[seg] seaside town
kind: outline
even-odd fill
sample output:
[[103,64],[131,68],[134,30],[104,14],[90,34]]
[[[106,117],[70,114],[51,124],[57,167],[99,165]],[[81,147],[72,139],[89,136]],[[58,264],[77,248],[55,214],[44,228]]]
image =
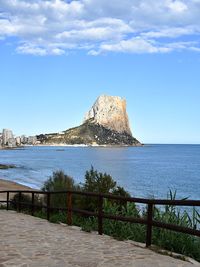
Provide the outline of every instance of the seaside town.
[[4,129],[3,129],[1,134],[0,132],[0,149],[3,148],[12,148],[25,145],[35,145],[39,143],[36,136],[28,136],[28,137],[24,135],[18,136],[15,137],[12,130],[8,129]]

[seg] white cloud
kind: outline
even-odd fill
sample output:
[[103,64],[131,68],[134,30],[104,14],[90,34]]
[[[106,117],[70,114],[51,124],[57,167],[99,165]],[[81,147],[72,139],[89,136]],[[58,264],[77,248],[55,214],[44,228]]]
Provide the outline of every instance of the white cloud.
[[15,26],[10,22],[8,21],[10,20],[5,19],[1,19],[0,22],[0,36],[13,35],[16,33],[17,27]]
[[30,54],[39,56],[54,55],[60,55],[65,54],[65,50],[59,48],[49,47],[48,46],[44,48],[45,47],[40,47],[37,45],[26,43],[23,44],[18,46],[16,51],[22,54]]
[[17,47],[17,52],[24,54],[31,54],[40,56],[44,56],[48,54],[47,53],[46,49],[38,47],[39,46],[36,46],[28,44],[24,44]]
[[167,44],[169,45],[167,46],[173,50],[181,51],[182,50],[186,50],[197,51],[198,53],[199,49],[198,44],[197,42],[192,42],[188,41],[186,42],[174,42]]
[[191,46],[189,49],[189,50],[197,52],[200,52],[200,47],[195,47]]
[[102,44],[100,47],[99,51],[92,50],[88,53],[92,55],[97,55],[103,52],[109,51],[110,52],[115,52],[134,53],[163,53],[170,52],[172,49],[168,47],[160,46],[157,44],[152,43],[139,37],[138,37],[127,40],[123,40],[118,43],[108,44]]
[[169,7],[172,11],[177,13],[181,13],[187,10],[188,9],[187,5],[180,1],[170,1],[169,3]]
[[[200,0],[194,0],[110,0],[73,0],[69,1],[59,0],[0,0],[0,40],[5,43],[9,37],[16,37],[15,45],[18,53],[39,55],[38,56],[67,54],[71,50],[78,50],[82,49],[86,50],[88,54],[95,55],[106,52],[141,53],[164,53],[176,50],[183,50],[187,49],[199,52],[200,19],[199,21],[200,7]],[[196,42],[190,47],[189,42]],[[188,45],[183,45],[184,41]]]
[[155,31],[149,31],[141,34],[141,36],[148,38],[164,38],[162,37],[170,38],[174,38],[189,35],[195,35],[200,33],[200,27],[199,29],[195,27],[190,26],[188,27],[178,27],[160,28],[159,30]]
[[95,41],[95,40],[99,41],[116,39],[121,39],[127,34],[133,32],[133,29],[122,21],[118,19],[114,19],[107,18],[103,19],[99,19],[92,21],[86,22],[88,21],[81,20],[83,21],[78,21],[74,23],[73,28],[57,34],[56,38],[61,40],[72,41],[74,40],[79,41],[88,40]]

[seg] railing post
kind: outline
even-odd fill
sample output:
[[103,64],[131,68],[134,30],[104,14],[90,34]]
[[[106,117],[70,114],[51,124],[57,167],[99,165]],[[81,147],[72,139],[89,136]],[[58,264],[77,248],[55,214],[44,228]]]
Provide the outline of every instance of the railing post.
[[67,223],[68,225],[72,225],[72,194],[71,192],[67,192]]
[[21,212],[21,192],[19,192],[18,199],[18,212]]
[[47,219],[49,222],[50,216],[50,192],[47,192]]
[[34,192],[32,192],[32,201],[31,205],[32,203],[31,210],[31,215],[34,216],[34,212],[35,208],[34,203]]
[[9,191],[7,191],[7,210],[9,210]]
[[147,224],[146,239],[146,247],[147,247],[151,246],[152,236],[152,227],[153,211],[153,204],[149,203],[148,202],[147,218]]
[[98,204],[98,234],[101,235],[103,234],[103,196],[99,195]]

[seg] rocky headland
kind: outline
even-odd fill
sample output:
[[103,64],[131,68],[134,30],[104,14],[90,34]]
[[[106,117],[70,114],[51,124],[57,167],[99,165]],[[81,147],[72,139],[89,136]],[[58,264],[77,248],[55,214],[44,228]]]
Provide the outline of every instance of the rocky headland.
[[121,98],[117,96],[113,96],[101,95],[87,113],[82,124],[81,125],[67,130],[60,133],[46,134],[37,136],[38,140],[43,144],[49,145],[62,144],[72,145],[79,144],[89,145],[93,146],[97,145],[103,146],[107,145],[132,146],[140,146],[141,144],[132,134],[129,123],[128,115],[126,109],[126,100]]

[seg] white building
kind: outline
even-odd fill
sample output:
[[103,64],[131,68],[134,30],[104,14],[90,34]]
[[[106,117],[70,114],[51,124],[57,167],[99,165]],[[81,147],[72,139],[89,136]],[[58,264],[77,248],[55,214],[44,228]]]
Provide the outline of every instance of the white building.
[[2,146],[2,134],[0,132],[0,149]]
[[12,130],[7,129],[3,129],[2,136],[2,144],[4,145],[8,145],[10,139],[10,143],[13,143],[14,136]]
[[28,138],[24,135],[23,135],[19,138],[21,138],[21,143],[23,144],[27,144],[28,140]]
[[16,144],[17,145],[21,145],[21,140],[20,136],[18,136],[15,138]]
[[27,143],[30,145],[35,145],[37,141],[37,140],[36,136],[29,136],[28,139]]

